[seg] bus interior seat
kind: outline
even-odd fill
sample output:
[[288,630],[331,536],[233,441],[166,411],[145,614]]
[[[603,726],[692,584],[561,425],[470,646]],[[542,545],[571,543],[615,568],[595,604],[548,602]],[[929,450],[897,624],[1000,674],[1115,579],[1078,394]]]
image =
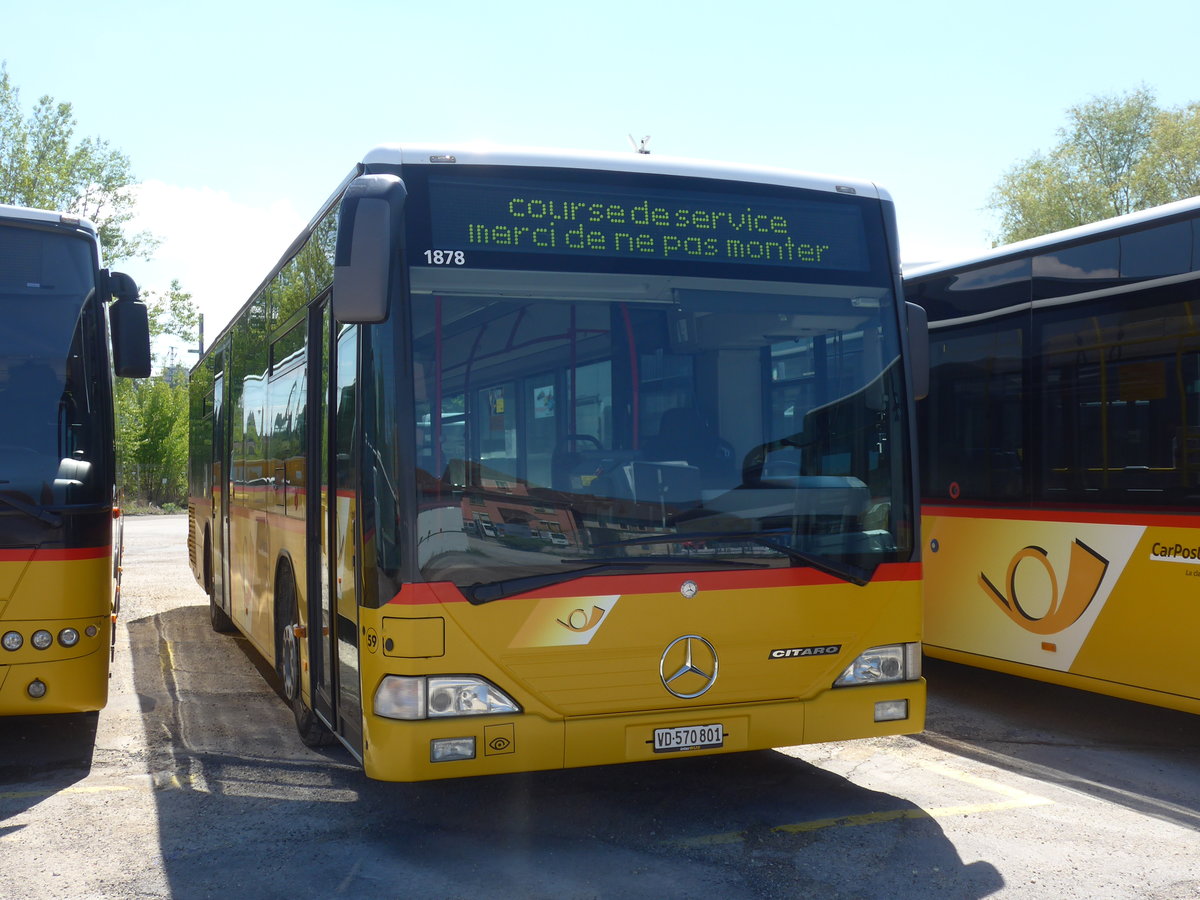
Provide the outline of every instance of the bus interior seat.
[[674,407],[663,412],[657,436],[646,440],[645,454],[648,459],[666,462],[682,462],[697,469],[704,487],[729,487],[735,482],[732,446],[709,427],[699,412],[691,407]]

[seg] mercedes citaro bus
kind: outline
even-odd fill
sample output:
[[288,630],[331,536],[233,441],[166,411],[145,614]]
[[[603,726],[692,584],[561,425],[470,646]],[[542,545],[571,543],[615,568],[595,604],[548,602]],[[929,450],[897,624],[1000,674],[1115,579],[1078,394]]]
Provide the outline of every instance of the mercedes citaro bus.
[[239,631],[275,666],[306,741],[341,740],[376,779],[413,780],[679,757],[920,730],[926,696],[920,672],[921,596],[914,486],[913,375],[923,373],[923,320],[901,302],[893,203],[872,183],[661,157],[405,146],[376,148],[358,164],[194,368],[192,380],[191,565],[210,596],[214,627]]

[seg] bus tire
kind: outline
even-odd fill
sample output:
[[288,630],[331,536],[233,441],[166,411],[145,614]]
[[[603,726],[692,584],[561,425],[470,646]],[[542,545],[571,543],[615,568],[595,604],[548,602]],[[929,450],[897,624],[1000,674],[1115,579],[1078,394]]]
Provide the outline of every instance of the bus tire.
[[203,569],[204,585],[209,598],[210,623],[213,631],[222,634],[227,634],[236,632],[236,627],[229,615],[218,605],[213,585],[211,544],[208,532],[206,531],[204,543]]
[[304,700],[302,686],[301,655],[300,638],[296,636],[296,629],[299,624],[298,607],[294,576],[290,565],[281,562],[276,579],[275,603],[276,641],[276,670],[279,676],[285,699],[291,707],[302,742],[309,747],[321,747],[334,743],[335,737]]

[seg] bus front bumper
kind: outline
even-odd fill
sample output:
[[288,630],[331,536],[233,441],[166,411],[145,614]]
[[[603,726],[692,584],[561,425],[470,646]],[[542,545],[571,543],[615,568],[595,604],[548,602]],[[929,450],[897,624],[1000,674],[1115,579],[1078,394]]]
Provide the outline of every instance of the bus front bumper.
[[[551,720],[538,715],[486,716],[407,722],[370,717],[364,759],[367,776],[384,781],[415,781],[634,762],[767,749],[811,743],[914,733],[924,729],[926,692],[924,679],[918,681],[831,689],[806,702],[793,700]],[[675,749],[656,748],[656,733],[710,736],[719,725],[720,746],[679,744]],[[893,718],[877,722],[880,711]]]

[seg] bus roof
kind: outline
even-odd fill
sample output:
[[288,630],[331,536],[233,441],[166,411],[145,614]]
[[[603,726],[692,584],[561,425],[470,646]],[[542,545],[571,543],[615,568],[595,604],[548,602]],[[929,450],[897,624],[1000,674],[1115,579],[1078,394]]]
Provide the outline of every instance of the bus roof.
[[95,225],[88,219],[68,214],[47,210],[0,204],[0,219],[17,220],[36,224],[63,225],[80,228],[95,234],[97,230]]
[[458,145],[415,144],[381,144],[367,152],[318,210],[306,227],[288,246],[268,274],[210,344],[210,348],[220,341],[249,304],[266,286],[273,276],[302,246],[351,181],[360,174],[362,167],[411,165],[446,164],[541,167],[685,176],[803,188],[845,195],[850,194],[891,202],[892,198],[885,189],[869,181],[774,168],[683,158],[636,152],[614,153],[531,147],[507,147],[485,143]]
[[399,145],[388,144],[374,148],[363,159],[364,165],[389,165],[442,163],[448,164],[544,167],[685,176],[796,187],[829,192],[851,193],[883,200],[891,200],[887,191],[868,181],[791,170],[667,156],[641,152],[607,153],[526,147],[504,147],[482,144],[459,146],[413,144]]
[[955,270],[976,268],[981,265],[1038,254],[1052,248],[1073,244],[1086,243],[1096,238],[1126,230],[1133,230],[1151,224],[1156,224],[1175,217],[1188,219],[1200,211],[1200,197],[1194,197],[1041,236],[1003,245],[981,254],[960,259],[919,265],[904,273],[905,279],[914,279],[936,274],[946,274]]

